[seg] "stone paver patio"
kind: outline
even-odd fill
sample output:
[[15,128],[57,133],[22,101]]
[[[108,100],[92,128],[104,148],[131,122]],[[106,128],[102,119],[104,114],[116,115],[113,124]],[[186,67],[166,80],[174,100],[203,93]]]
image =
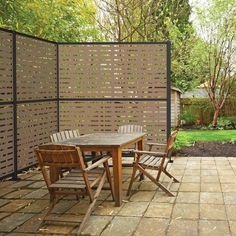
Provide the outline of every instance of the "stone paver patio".
[[[194,157],[177,157],[170,168],[171,172],[179,179],[181,183],[172,185],[172,190],[177,195],[174,197],[169,197],[164,193],[157,189],[154,184],[146,179],[144,181],[135,183],[133,193],[130,198],[125,197],[121,207],[114,207],[109,191],[102,191],[97,206],[89,220],[83,233],[85,235],[118,236],[144,236],[161,235],[172,236],[193,236],[197,235],[222,236],[230,236],[236,235],[236,158],[212,157],[206,157],[202,158]],[[72,225],[53,225],[51,224],[45,225],[39,229],[39,225],[48,205],[48,193],[41,175],[40,171],[34,171],[21,176],[22,180],[17,182],[7,181],[0,183],[0,235],[20,235],[24,236],[33,235],[76,235],[76,228]],[[67,197],[60,201],[54,210],[54,213],[61,214],[83,214],[87,206],[87,198],[83,199],[78,202],[74,197]],[[123,170],[124,192],[124,196],[128,185],[131,171],[130,167]]]

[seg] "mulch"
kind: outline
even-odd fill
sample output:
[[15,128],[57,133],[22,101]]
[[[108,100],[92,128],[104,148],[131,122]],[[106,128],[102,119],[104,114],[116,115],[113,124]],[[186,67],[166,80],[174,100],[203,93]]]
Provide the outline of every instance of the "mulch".
[[180,150],[178,151],[177,156],[193,156],[212,157],[236,157],[236,144],[229,143],[215,142],[196,142],[190,147],[184,147]]

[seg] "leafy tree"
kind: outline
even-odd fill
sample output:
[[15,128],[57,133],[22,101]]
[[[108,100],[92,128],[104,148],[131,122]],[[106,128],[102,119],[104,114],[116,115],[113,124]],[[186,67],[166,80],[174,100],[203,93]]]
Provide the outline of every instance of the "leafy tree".
[[[192,43],[196,41],[201,41],[199,38],[193,37],[193,29],[191,23],[189,22],[190,10],[191,10],[187,0],[171,0],[169,1],[163,0],[109,0],[99,1],[97,0],[96,4],[99,10],[97,20],[99,26],[107,41],[116,41],[120,42],[124,41],[128,42],[139,41],[146,41],[153,42],[157,41],[170,40],[172,44],[172,52],[171,56],[172,62],[172,83],[183,90],[187,90],[195,85],[196,78],[199,76],[197,71],[195,69],[195,60],[189,60],[190,57],[194,52]],[[196,74],[192,75],[195,70]]]
[[216,127],[219,114],[224,105],[226,100],[235,89],[236,77],[236,70],[235,66],[236,54],[236,47],[235,43],[236,35],[236,9],[234,0],[213,0],[203,9],[198,9],[199,25],[198,31],[207,44],[203,44],[203,49],[207,54],[207,60],[205,61],[207,66],[207,76],[203,78],[204,85],[214,109],[213,126]]
[[96,8],[92,0],[87,0],[86,3],[82,0],[7,0],[3,1],[0,1],[0,27],[2,27],[18,31],[24,33],[55,41],[68,42],[91,41],[98,41],[102,39],[98,29],[95,25],[95,21],[92,15],[96,16]]

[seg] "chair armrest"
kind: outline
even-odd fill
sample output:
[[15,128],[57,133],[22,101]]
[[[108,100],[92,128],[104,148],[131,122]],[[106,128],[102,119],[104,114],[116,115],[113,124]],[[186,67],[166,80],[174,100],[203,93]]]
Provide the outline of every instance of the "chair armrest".
[[160,143],[147,143],[147,145],[152,146],[166,146],[166,144]]
[[97,161],[91,165],[86,168],[85,169],[86,172],[91,170],[97,167],[101,164],[102,164],[107,161],[111,158],[110,156],[106,156],[102,158]]
[[131,151],[137,154],[148,154],[160,157],[164,156],[166,154],[163,152],[159,152],[145,151],[137,150],[133,150]]

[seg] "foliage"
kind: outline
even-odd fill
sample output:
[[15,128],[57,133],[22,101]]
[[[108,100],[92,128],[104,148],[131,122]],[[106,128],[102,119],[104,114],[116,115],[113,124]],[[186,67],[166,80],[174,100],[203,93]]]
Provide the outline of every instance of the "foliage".
[[96,9],[92,0],[85,1],[86,3],[82,0],[7,0],[5,1],[0,1],[0,27],[2,27],[50,40],[64,42],[97,41],[101,40],[101,36],[95,24]]
[[212,124],[208,126],[208,128],[213,129],[213,128],[225,130],[236,129],[236,122],[233,117],[222,116],[218,118],[217,127],[213,127],[213,125]]
[[183,111],[185,112],[180,113],[180,120],[185,122],[184,124],[188,125],[192,125],[195,124],[196,120],[196,118],[194,114],[192,112],[188,111]]
[[192,131],[179,131],[175,145],[175,149],[179,150],[180,149],[185,146],[189,146],[193,145],[194,142],[199,141],[213,141],[228,142],[232,142],[232,143],[236,141],[236,130],[194,130]]
[[212,125],[216,127],[220,112],[224,105],[226,100],[236,87],[234,86],[236,79],[235,63],[236,49],[235,45],[236,33],[236,9],[234,0],[212,0],[202,9],[198,9],[199,29],[198,29],[201,35],[207,44],[203,45],[203,50],[207,51],[207,76],[202,77],[202,81],[208,94],[209,98],[214,109],[214,115]]
[[[195,37],[191,23],[189,22],[190,10],[190,6],[187,0],[172,0],[168,1],[164,0],[136,0],[132,1],[128,0],[107,0],[101,1],[97,0],[96,2],[99,10],[99,16],[97,21],[107,41],[113,41],[124,42],[143,41],[155,42],[158,41],[171,41],[171,47],[172,51],[171,55],[172,65],[172,69],[171,74],[172,84],[184,91],[196,85],[195,81],[199,76],[199,70],[202,74],[203,68],[203,63],[198,56],[197,44],[202,41],[197,37]],[[200,56],[205,53],[199,53]]]

